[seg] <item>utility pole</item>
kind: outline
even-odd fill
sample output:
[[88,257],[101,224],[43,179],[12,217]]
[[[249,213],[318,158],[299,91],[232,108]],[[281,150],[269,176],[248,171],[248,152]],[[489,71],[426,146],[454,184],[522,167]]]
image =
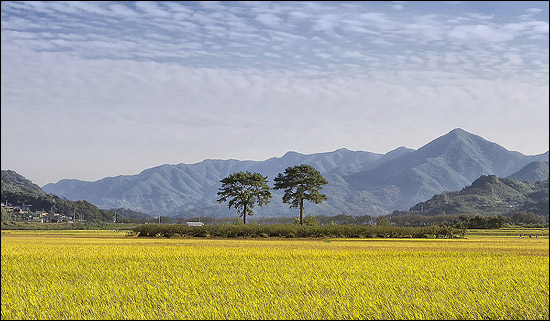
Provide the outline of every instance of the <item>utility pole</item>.
[[[448,194],[444,193],[443,192],[445,206],[447,206],[447,199],[446,195]],[[446,213],[445,209],[442,214],[445,215]]]
[[158,213],[158,222],[160,225],[161,221],[160,210]]
[[114,223],[118,222],[117,221],[117,218],[116,213],[117,215],[116,210],[115,208],[114,212],[115,216],[114,219]]

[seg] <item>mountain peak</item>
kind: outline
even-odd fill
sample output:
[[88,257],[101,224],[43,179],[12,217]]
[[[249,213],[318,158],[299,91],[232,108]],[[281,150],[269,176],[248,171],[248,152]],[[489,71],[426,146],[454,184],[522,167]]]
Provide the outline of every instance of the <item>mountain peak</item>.
[[441,137],[446,137],[450,139],[461,139],[482,138],[482,137],[475,135],[466,131],[461,128],[455,128],[445,135]]
[[495,175],[481,175],[480,177],[473,182],[472,181],[471,187],[479,188],[490,184],[495,184],[499,182],[500,182],[500,178]]
[[483,138],[467,132],[460,128],[456,128],[452,130],[452,131],[433,140],[427,144],[421,147],[418,151],[426,151],[435,152],[437,155],[443,151],[453,147],[455,148],[460,146],[465,148],[465,144],[471,146],[470,142],[475,144],[480,143],[491,143],[483,139]]
[[435,149],[440,151],[444,149],[448,150],[453,149],[462,153],[478,152],[482,151],[492,153],[487,150],[506,152],[510,152],[503,147],[495,143],[491,142],[480,136],[468,132],[460,128],[456,128],[448,133],[435,139],[422,147],[418,150],[430,150]]
[[408,148],[404,146],[400,146],[390,151],[383,155],[385,155],[400,154],[412,151],[415,151],[412,149]]
[[448,134],[461,135],[468,134],[472,135],[470,133],[466,131],[461,128],[454,128],[456,129],[451,130]]
[[283,158],[290,157],[294,157],[302,155],[304,155],[295,151],[289,151],[285,153],[282,157]]

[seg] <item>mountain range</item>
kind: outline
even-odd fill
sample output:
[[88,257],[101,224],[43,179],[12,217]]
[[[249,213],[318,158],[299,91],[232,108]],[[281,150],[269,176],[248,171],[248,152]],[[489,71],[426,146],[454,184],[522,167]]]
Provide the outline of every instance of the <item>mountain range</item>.
[[[317,169],[329,183],[321,191],[327,195],[328,200],[318,205],[305,203],[305,213],[316,215],[334,215],[344,213],[350,215],[384,215],[395,210],[405,210],[442,192],[459,190],[483,175],[495,175],[499,177],[517,176],[532,182],[548,180],[548,169],[549,153],[530,156],[506,149],[481,137],[457,128],[416,150],[402,147],[384,154],[342,149],[331,152],[306,155],[295,152],[287,152],[284,156],[271,158],[264,161],[207,160],[194,164],[163,165],[145,170],[138,174],[109,177],[94,182],[66,179],[41,187],[44,191],[73,200],[86,200],[101,208],[126,208],[154,215],[160,214],[171,217],[204,215],[217,216],[236,215],[234,210],[229,210],[226,203],[220,204],[216,201],[220,180],[235,172],[242,171],[258,172],[269,178],[271,187],[275,176],[283,172],[286,167],[307,164]],[[273,197],[270,204],[255,210],[256,215],[264,217],[277,216],[294,216],[296,211],[282,202],[282,191],[272,191]]]

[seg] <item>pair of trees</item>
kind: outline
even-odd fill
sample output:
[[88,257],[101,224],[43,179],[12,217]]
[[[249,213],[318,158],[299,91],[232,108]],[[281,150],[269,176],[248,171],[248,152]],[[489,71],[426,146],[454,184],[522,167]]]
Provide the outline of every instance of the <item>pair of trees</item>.
[[[220,198],[216,201],[220,203],[228,201],[228,207],[236,209],[239,214],[243,217],[243,223],[246,224],[246,217],[253,214],[252,208],[257,203],[260,207],[270,202],[271,195],[270,188],[267,184],[267,178],[258,173],[251,173],[247,171],[234,173],[227,177],[221,180],[222,186],[217,194]],[[286,168],[284,173],[279,173],[275,180],[274,189],[278,190],[280,189],[284,190],[283,202],[290,204],[291,208],[300,208],[300,224],[303,224],[303,208],[304,200],[313,202],[318,204],[327,199],[326,195],[320,193],[322,186],[328,183],[317,170],[308,165],[302,164],[302,165]]]

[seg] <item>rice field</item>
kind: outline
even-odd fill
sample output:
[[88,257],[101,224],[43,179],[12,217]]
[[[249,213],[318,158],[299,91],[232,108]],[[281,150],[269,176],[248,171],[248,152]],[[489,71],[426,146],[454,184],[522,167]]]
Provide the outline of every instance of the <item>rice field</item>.
[[499,229],[469,229],[468,232],[469,236],[477,235],[496,236],[505,236],[520,237],[518,236],[526,237],[533,236],[531,237],[549,236],[549,228],[501,228]]
[[1,320],[24,319],[549,319],[549,240],[547,235],[536,238],[473,236],[463,239],[246,239],[140,238],[126,237],[124,232],[102,231],[1,231]]

